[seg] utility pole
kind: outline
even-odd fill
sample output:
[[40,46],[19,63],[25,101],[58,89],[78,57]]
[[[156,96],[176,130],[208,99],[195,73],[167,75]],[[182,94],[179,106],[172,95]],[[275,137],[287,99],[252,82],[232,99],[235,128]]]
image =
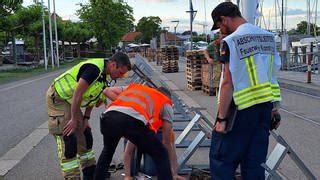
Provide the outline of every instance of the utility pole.
[[275,8],[274,6],[275,10],[275,28],[277,31],[278,26],[277,25],[277,0],[275,0]]
[[54,54],[53,49],[52,34],[52,30],[51,19],[50,4],[50,0],[48,0],[48,7],[49,23],[49,30],[50,42],[51,56],[52,68],[54,68]]
[[243,11],[242,13],[244,18],[246,19],[248,23],[255,24],[255,16],[254,18],[255,14],[257,5],[257,0],[243,0],[243,8],[242,6]]
[[47,70],[48,61],[47,61],[46,46],[46,42],[45,27],[45,18],[44,7],[43,0],[41,0],[42,12],[42,18],[43,34],[43,44],[44,52],[44,56],[45,70]]
[[192,28],[194,18],[195,18],[197,11],[194,11],[193,9],[192,0],[189,0],[189,9],[190,7],[189,11],[185,11],[188,13],[190,13],[190,34],[191,32],[190,40],[191,44],[190,49],[191,50],[193,49],[192,45],[193,47],[192,41],[193,43],[193,36],[192,31],[193,33],[193,26]]
[[310,30],[311,32],[310,28],[311,30],[310,26],[310,22],[311,16],[310,18],[311,14],[310,10],[311,12],[310,7],[310,0],[308,0],[306,1],[307,5],[307,22],[308,20],[307,27],[307,34],[310,35]]
[[[205,20],[204,24],[208,25],[207,24],[206,11],[206,0],[204,0],[204,8],[205,16]],[[206,37],[206,43],[208,43],[207,29],[208,28],[204,27],[204,33]]]
[[284,0],[281,0],[281,32],[283,35],[284,31]]
[[54,19],[55,33],[56,50],[56,60],[57,66],[59,69],[59,43],[58,39],[57,26],[56,13],[55,4],[55,0],[53,0],[54,15]]
[[174,26],[175,40],[175,45],[176,47],[177,43],[176,41],[177,39],[176,36],[177,38],[176,34],[176,30],[179,24],[179,20],[175,20],[170,22],[177,23],[175,27]]
[[166,26],[167,27],[163,27],[163,28],[165,32],[164,37],[164,42],[166,46],[167,44],[167,40],[166,42],[167,36],[167,32],[168,32],[170,27]]

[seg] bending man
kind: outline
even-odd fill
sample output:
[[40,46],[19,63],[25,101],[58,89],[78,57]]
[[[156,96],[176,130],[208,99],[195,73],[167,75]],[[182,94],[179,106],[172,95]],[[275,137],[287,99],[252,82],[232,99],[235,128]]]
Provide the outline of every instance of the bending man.
[[[54,136],[57,144],[59,160],[62,173],[65,179],[80,179],[79,163],[81,165],[84,179],[92,179],[95,167],[95,161],[94,154],[92,150],[93,139],[92,138],[91,130],[88,124],[92,108],[96,105],[101,98],[103,89],[109,85],[111,81],[121,77],[129,70],[131,70],[131,65],[128,56],[122,53],[116,53],[110,60],[96,59],[91,59],[80,63],[59,76],[53,82],[49,88],[46,95],[46,101],[48,108],[49,119],[48,124],[50,133]],[[81,110],[81,107],[87,108],[83,114]]]
[[[170,91],[163,87],[156,89],[150,88],[146,86],[138,84],[130,84],[123,92],[123,87],[115,87],[106,90],[106,94],[109,99],[114,100],[107,108],[107,110],[101,115],[101,132],[103,135],[104,147],[102,153],[99,158],[95,174],[95,179],[100,180],[104,179],[106,170],[110,163],[118,143],[121,137],[124,137],[137,146],[138,149],[145,153],[149,154],[157,166],[157,176],[159,180],[167,180],[180,178],[177,174],[177,161],[174,147],[170,141],[172,128],[173,111]],[[162,144],[154,133],[161,127],[163,133]]]

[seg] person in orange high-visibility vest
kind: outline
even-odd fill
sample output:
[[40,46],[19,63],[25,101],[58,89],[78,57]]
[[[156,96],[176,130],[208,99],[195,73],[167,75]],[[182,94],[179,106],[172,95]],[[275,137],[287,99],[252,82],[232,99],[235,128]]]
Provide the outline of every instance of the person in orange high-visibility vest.
[[[166,88],[162,87],[156,89],[140,84],[131,84],[126,87],[114,87],[105,89],[104,93],[110,100],[114,100],[108,106],[105,112],[101,115],[100,122],[100,126],[104,144],[103,150],[98,161],[95,173],[95,180],[105,179],[106,170],[110,163],[118,143],[122,136],[124,137],[134,144],[143,152],[151,156],[157,167],[157,176],[159,180],[183,179],[184,178],[177,175],[177,158],[175,152],[174,146],[171,142],[171,138],[173,115],[173,111],[170,91]],[[162,128],[162,143],[155,135],[159,128]]]

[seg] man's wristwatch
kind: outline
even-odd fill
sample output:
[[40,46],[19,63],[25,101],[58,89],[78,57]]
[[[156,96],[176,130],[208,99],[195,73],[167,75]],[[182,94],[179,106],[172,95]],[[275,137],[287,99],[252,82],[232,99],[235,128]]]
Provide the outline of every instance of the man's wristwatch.
[[227,121],[227,118],[219,118],[217,115],[216,120],[216,122],[223,122]]

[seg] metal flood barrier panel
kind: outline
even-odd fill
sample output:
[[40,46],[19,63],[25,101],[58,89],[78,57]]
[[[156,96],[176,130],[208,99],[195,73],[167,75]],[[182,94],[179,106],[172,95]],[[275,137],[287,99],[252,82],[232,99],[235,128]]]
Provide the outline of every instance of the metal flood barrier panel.
[[[210,147],[211,137],[211,133],[214,127],[214,123],[207,119],[205,115],[204,109],[197,109],[190,107],[186,107],[181,101],[180,97],[173,95],[174,109],[174,113],[175,117],[174,122],[188,122],[188,124],[184,126],[174,125],[174,131],[182,131],[180,135],[176,138],[175,142],[176,148],[185,148],[178,158],[178,172],[184,174],[190,172],[194,167],[191,165],[186,166],[187,161],[189,160],[199,147]],[[293,150],[289,144],[285,141],[283,137],[277,134],[273,131],[271,131],[271,134],[275,139],[277,143],[275,147],[267,159],[266,163],[260,165],[265,168],[266,180],[279,180],[283,179],[277,171],[283,159],[288,155],[307,178],[308,179],[315,180],[316,178],[308,168]],[[134,82],[148,85],[151,87],[158,87],[150,78],[152,75],[152,70],[150,66],[140,57],[136,59],[136,63],[133,67],[134,74],[128,78],[127,82]],[[191,141],[187,141],[186,138],[192,132],[196,132],[196,137]],[[208,168],[210,165],[201,165],[197,167],[204,168]],[[165,86],[165,82],[160,82],[161,84]],[[189,118],[193,115],[193,118]]]

